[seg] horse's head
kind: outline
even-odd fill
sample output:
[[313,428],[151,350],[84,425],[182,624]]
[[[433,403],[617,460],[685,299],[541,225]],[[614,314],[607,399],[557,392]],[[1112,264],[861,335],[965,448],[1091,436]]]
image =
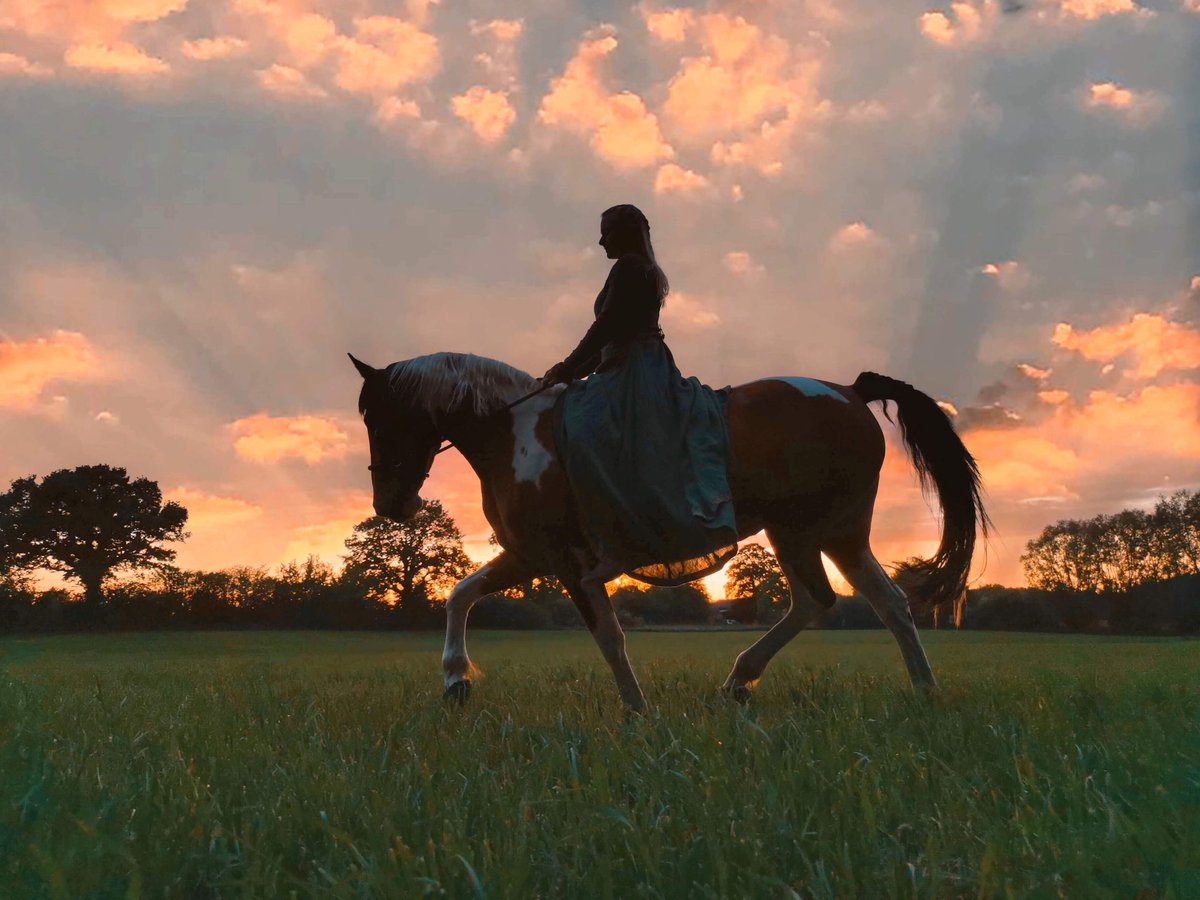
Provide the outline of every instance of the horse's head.
[[387,370],[376,369],[349,355],[364,380],[359,399],[359,411],[368,432],[374,510],[376,515],[398,521],[406,521],[416,514],[423,502],[418,493],[427,477],[440,441],[440,437],[429,414],[407,406],[391,391]]

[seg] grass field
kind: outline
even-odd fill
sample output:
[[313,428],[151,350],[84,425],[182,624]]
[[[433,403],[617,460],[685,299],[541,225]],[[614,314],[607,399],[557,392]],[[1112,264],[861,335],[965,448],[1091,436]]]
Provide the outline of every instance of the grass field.
[[485,672],[466,708],[445,708],[440,700],[439,635],[236,633],[40,637],[0,639],[0,895],[17,897],[306,896],[371,897],[806,897],[951,896],[1200,897],[1200,643],[1193,641],[963,633],[925,636],[941,690],[929,699],[909,693],[892,639],[883,633],[807,632],[777,658],[746,709],[721,698],[715,689],[752,633],[630,634],[630,654],[653,710],[641,720],[624,718],[610,677],[586,633],[471,633],[472,656]]

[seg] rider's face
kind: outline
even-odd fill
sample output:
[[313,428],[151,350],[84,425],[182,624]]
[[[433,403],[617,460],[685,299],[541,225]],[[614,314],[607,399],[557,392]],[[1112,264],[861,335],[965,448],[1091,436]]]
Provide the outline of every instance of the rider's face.
[[600,246],[605,247],[607,258],[617,258],[622,249],[622,237],[619,230],[610,217],[601,217],[601,234],[598,242]]

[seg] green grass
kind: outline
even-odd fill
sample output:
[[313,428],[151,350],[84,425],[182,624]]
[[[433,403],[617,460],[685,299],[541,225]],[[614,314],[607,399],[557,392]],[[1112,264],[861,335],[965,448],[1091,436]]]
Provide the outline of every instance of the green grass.
[[471,654],[486,673],[465,709],[441,704],[437,635],[250,633],[39,637],[0,640],[0,895],[18,897],[380,896],[529,897],[952,897],[957,896],[1200,897],[1200,643],[1171,640],[968,634],[927,634],[927,647],[942,688],[932,699],[909,693],[892,640],[886,634],[809,632],[774,662],[747,709],[726,701],[716,691],[737,653],[756,636],[743,633],[632,634],[629,651],[653,710],[642,719],[625,719],[608,673],[586,633],[470,634]]

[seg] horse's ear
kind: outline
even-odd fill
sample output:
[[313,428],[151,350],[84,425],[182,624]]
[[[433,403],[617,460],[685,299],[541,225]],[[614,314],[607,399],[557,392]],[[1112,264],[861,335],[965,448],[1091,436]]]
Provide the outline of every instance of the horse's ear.
[[349,353],[347,354],[357,370],[365,380],[377,371],[369,365],[359,360]]

